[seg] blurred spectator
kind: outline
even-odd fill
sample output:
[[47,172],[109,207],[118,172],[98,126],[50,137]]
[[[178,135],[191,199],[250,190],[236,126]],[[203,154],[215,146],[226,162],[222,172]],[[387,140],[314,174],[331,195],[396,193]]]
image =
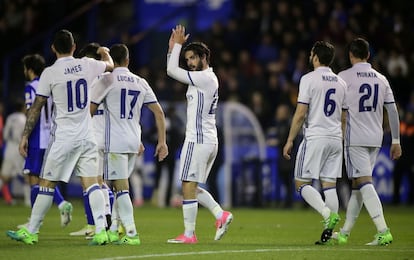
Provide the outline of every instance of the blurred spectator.
[[293,204],[294,187],[293,182],[293,178],[294,160],[285,160],[283,157],[283,144],[287,139],[289,132],[290,124],[290,120],[292,116],[292,111],[288,104],[280,104],[276,109],[271,123],[266,132],[267,145],[271,147],[277,147],[278,151],[278,158],[277,162],[278,172],[278,177],[283,185],[286,192],[286,196],[285,198],[283,208],[291,208]]
[[143,155],[139,156],[137,156],[135,163],[134,169],[129,178],[130,188],[131,192],[131,196],[132,202],[134,207],[140,207],[144,205],[143,190],[143,176],[144,164]]
[[393,190],[393,198],[392,202],[395,204],[400,204],[400,191],[402,183],[403,177],[406,176],[408,181],[409,190],[407,191],[408,197],[408,204],[414,204],[414,162],[413,158],[414,150],[414,103],[405,111],[403,119],[400,122],[401,145],[404,152],[403,153],[400,159],[395,162],[393,174],[394,189]]
[[250,95],[249,105],[248,105],[258,120],[263,130],[267,127],[269,115],[269,108],[268,104],[265,99],[263,94],[259,91],[255,91]]
[[397,101],[401,107],[405,108],[408,103],[412,86],[411,82],[409,81],[407,76],[408,74],[408,64],[404,56],[395,49],[391,49],[390,56],[387,56],[388,60],[387,67],[387,71],[389,76],[389,80]]
[[254,52],[255,57],[260,64],[261,62],[261,65],[265,65],[270,62],[276,60],[279,56],[279,51],[277,45],[277,43],[273,42],[273,40],[270,34],[267,33],[262,36],[261,35],[261,40],[260,44],[257,45]]
[[3,138],[4,120],[4,106],[3,102],[0,101],[0,165],[2,164],[3,158],[3,151],[4,145]]
[[[171,205],[172,201],[172,192],[174,184],[173,178],[175,173],[176,157],[178,150],[179,150],[184,139],[184,134],[183,132],[185,128],[184,122],[181,119],[177,114],[174,105],[170,105],[165,113],[166,129],[166,135],[167,143],[169,150],[169,155],[162,161],[156,161],[155,183],[154,187],[153,196],[153,200],[158,206],[162,208]],[[165,190],[161,190],[162,186],[161,187],[160,182],[163,172],[166,172],[167,176],[167,182],[165,187]],[[152,135],[152,141],[156,143],[157,141],[157,135]],[[156,134],[156,131],[152,131],[152,133]]]
[[19,99],[15,101],[13,113],[8,116],[5,123],[3,135],[5,143],[4,159],[1,166],[0,179],[0,189],[2,193],[4,199],[6,203],[10,205],[14,203],[13,197],[10,191],[9,186],[12,180],[22,174],[24,163],[24,158],[20,155],[19,150],[19,144],[24,128],[26,120],[26,106],[23,100]]
[[219,186],[217,185],[219,172],[224,162],[224,146],[225,148],[224,140],[225,142],[223,130],[221,127],[217,126],[218,148],[218,154],[217,152],[216,158],[210,171],[209,177],[207,179],[208,190],[215,200],[218,201],[220,200]]

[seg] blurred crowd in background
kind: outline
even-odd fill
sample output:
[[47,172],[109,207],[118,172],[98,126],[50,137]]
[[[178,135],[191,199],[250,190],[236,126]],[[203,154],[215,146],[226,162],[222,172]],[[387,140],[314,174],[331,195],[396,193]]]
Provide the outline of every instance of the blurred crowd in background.
[[[414,174],[413,160],[408,158],[414,154],[414,72],[414,17],[410,14],[414,8],[414,2],[399,0],[392,1],[366,0],[312,0],[308,1],[268,0],[233,0],[231,13],[227,19],[215,21],[206,30],[197,30],[191,20],[182,21],[191,35],[190,41],[201,40],[210,47],[212,54],[211,64],[218,76],[220,83],[220,101],[238,101],[249,107],[256,116],[268,138],[268,145],[282,145],[285,140],[276,134],[275,129],[282,123],[287,125],[295,107],[300,77],[309,71],[308,59],[311,46],[318,40],[330,41],[336,48],[336,57],[331,69],[338,72],[349,67],[347,45],[354,37],[362,37],[370,41],[372,66],[388,77],[395,95],[401,118],[403,157],[401,161],[401,174],[408,171],[412,179]],[[52,56],[47,54],[50,46],[41,40],[25,47],[26,42],[38,37],[50,37],[49,29],[67,19],[69,28],[78,37],[78,49],[89,41],[96,41],[108,46],[116,42],[126,43],[131,51],[131,70],[147,79],[161,102],[181,102],[185,100],[186,86],[168,78],[165,71],[166,54],[169,31],[160,33],[154,28],[143,32],[134,25],[137,18],[134,6],[140,1],[112,0],[101,1],[23,0],[2,0],[0,4],[0,36],[2,40],[0,55],[3,65],[11,59],[18,61],[10,64],[10,79],[6,87],[2,82],[3,98],[7,110],[8,99],[4,95],[4,89],[8,89],[8,93],[23,93],[24,82],[20,58],[29,52],[39,52],[52,62]],[[89,26],[91,18],[96,20],[97,31]],[[89,4],[96,4],[97,8],[90,8]],[[4,69],[0,75],[2,80],[5,75]],[[150,46],[142,44],[150,40]],[[78,15],[84,11],[87,15]],[[71,20],[74,15],[79,18]]]

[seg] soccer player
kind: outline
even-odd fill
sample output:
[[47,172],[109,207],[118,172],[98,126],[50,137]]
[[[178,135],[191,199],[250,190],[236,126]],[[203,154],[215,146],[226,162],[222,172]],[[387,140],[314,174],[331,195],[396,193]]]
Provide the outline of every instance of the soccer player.
[[[102,174],[98,176],[98,183],[100,184],[105,200],[105,213],[107,221],[107,229],[111,223],[111,211],[113,199],[113,194],[112,192],[103,180],[103,160],[104,138],[104,129],[105,121],[103,113],[103,107],[99,106],[94,115],[92,119],[93,128],[95,135],[96,140],[98,147],[98,171]],[[88,194],[84,192],[83,197],[84,209],[87,222],[86,226],[80,230],[76,231],[70,233],[71,236],[84,236],[88,239],[92,238],[94,234],[94,221],[90,205],[89,204]],[[85,46],[79,51],[79,57],[81,58],[85,57],[88,58],[92,58],[98,60],[102,60],[101,55],[97,51],[101,46],[97,43],[90,43]]]
[[[39,177],[41,170],[45,153],[48,146],[51,126],[52,106],[52,98],[48,98],[46,103],[41,109],[39,119],[29,137],[28,144],[28,154],[25,161],[23,172],[24,174],[28,175],[29,182],[31,189],[30,199],[32,208],[39,191]],[[45,60],[40,54],[32,54],[30,55],[26,55],[22,60],[25,78],[30,82],[25,87],[25,92],[26,114],[27,114],[35,99],[39,81],[39,78],[45,67]],[[72,204],[64,199],[58,186],[55,187],[53,200],[57,204],[60,211],[61,219],[61,226],[64,227],[68,225],[72,218],[71,214],[73,209]],[[28,226],[28,223],[17,226],[20,228],[24,225]]]
[[103,74],[94,84],[92,89],[91,108],[91,114],[95,113],[99,104],[103,103],[105,120],[104,176],[104,180],[111,181],[115,191],[114,211],[117,210],[122,223],[125,229],[125,235],[120,239],[118,235],[118,227],[111,225],[108,235],[111,242],[118,244],[137,245],[141,243],[137,232],[133,214],[133,207],[131,199],[129,195],[129,186],[128,179],[134,168],[137,155],[141,145],[141,132],[140,121],[141,109],[144,104],[151,110],[154,115],[157,127],[158,137],[158,142],[156,147],[154,156],[158,156],[158,160],[163,160],[168,154],[168,149],[166,144],[165,123],[164,113],[153,91],[146,81],[146,80],[130,72],[128,68],[129,62],[129,51],[125,44],[114,44],[109,51],[114,61],[114,69],[112,73]]
[[38,243],[38,236],[40,225],[52,203],[55,187],[58,181],[68,182],[73,172],[80,177],[83,189],[88,195],[95,223],[95,234],[90,245],[101,245],[109,242],[105,227],[104,206],[103,202],[104,198],[97,180],[98,173],[97,168],[97,147],[91,126],[91,118],[89,110],[90,100],[88,93],[90,82],[105,71],[113,68],[113,62],[106,48],[99,48],[98,51],[105,61],[99,61],[92,59],[75,59],[73,56],[76,46],[71,32],[67,30],[60,30],[55,34],[51,48],[56,55],[57,59],[53,65],[45,69],[40,77],[35,100],[29,111],[19,148],[21,154],[27,158],[28,139],[38,120],[43,106],[47,103],[48,97],[52,97],[54,108],[52,119],[53,123],[49,145],[40,177],[39,193],[33,206],[28,227],[23,227],[17,231],[7,231],[7,235],[13,239],[28,244]]
[[345,163],[348,176],[352,181],[352,192],[347,208],[345,224],[335,236],[339,244],[345,244],[348,238],[363,205],[364,204],[377,229],[377,233],[374,240],[366,245],[387,245],[394,241],[384,217],[382,205],[373,184],[372,173],[379,150],[382,144],[383,134],[383,107],[387,110],[391,130],[392,140],[390,151],[390,157],[394,160],[399,158],[402,153],[400,142],[399,118],[392,90],[387,79],[372,67],[368,62],[370,55],[368,42],[360,37],[352,41],[349,46],[349,57],[352,67],[338,74],[347,82],[347,103],[349,108],[346,120],[345,145]]
[[179,59],[182,46],[187,40],[189,36],[185,34],[185,28],[181,25],[177,25],[172,31],[169,41],[169,47],[167,57],[167,74],[171,77],[183,83],[188,84],[187,95],[187,118],[185,139],[180,157],[180,166],[179,166],[182,184],[183,202],[182,206],[184,221],[184,233],[173,239],[169,239],[167,243],[183,243],[188,244],[197,243],[197,238],[195,232],[195,227],[198,208],[198,203],[209,209],[216,219],[216,233],[214,239],[219,240],[223,237],[233,219],[233,215],[229,211],[224,211],[221,207],[213,198],[209,192],[198,186],[198,183],[205,183],[207,179],[217,154],[218,144],[216,121],[215,114],[218,101],[218,78],[209,65],[210,59],[210,51],[204,43],[198,42],[194,42],[187,45],[183,50],[186,63],[188,70],[179,67]]
[[[343,137],[341,120],[343,115],[342,110],[346,108],[345,99],[346,83],[329,68],[334,58],[335,52],[334,48],[329,42],[317,41],[312,47],[309,60],[314,70],[304,75],[300,80],[296,111],[293,117],[287,140],[283,150],[283,156],[289,160],[294,140],[303,126],[304,137],[298,149],[295,165],[295,186],[301,197],[323,217],[324,230],[318,243],[324,243],[328,241],[335,226],[340,220],[338,213],[339,205],[336,189],[336,180],[341,177],[343,153],[342,138]],[[325,198],[324,202],[320,193],[312,185],[313,178],[320,180]]]
[[23,100],[18,99],[14,102],[13,111],[7,118],[3,131],[3,135],[6,146],[4,152],[4,158],[1,165],[0,180],[0,189],[2,193],[5,200],[6,204],[11,205],[15,203],[9,189],[9,185],[11,182],[11,180],[21,174],[22,168],[24,164],[24,159],[19,153],[19,143],[20,139],[26,119],[25,112],[24,114],[25,108]]

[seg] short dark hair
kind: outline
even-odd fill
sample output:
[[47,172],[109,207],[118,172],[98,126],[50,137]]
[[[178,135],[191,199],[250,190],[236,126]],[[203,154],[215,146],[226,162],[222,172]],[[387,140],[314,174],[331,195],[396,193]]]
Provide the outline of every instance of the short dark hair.
[[89,43],[82,48],[79,52],[79,57],[86,57],[93,58],[97,60],[101,60],[101,55],[97,53],[98,48],[101,47],[99,43],[91,42],[93,43]]
[[207,63],[210,64],[210,51],[207,45],[201,42],[191,42],[193,43],[189,43],[184,49],[184,52],[189,51],[193,51],[194,53],[200,57],[201,57],[204,55],[205,55]]
[[352,53],[353,56],[360,59],[367,59],[369,56],[369,42],[362,38],[357,38],[353,40],[352,40],[350,44],[349,45],[349,52]]
[[12,103],[13,110],[14,112],[18,111],[22,111],[26,106],[25,101],[21,98],[17,98],[13,100]]
[[45,67],[45,60],[41,55],[37,54],[31,54],[23,57],[22,62],[26,69],[30,69],[38,76],[40,76],[43,71]]
[[119,65],[126,61],[129,57],[129,51],[126,45],[124,44],[115,44],[111,46],[110,51],[110,55],[112,58],[114,62],[114,63]]
[[70,53],[74,44],[74,40],[73,36],[71,32],[65,29],[64,29],[57,32],[54,37],[53,44],[54,47],[57,52],[61,54],[66,54]]
[[323,65],[330,66],[332,63],[334,59],[335,55],[335,50],[333,45],[327,42],[323,41],[316,41],[312,48],[313,53],[317,56],[321,65]]

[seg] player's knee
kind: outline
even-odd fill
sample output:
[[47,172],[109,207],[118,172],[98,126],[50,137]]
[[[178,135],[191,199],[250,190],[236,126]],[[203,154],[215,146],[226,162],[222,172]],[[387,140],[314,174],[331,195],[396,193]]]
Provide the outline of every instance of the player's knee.
[[303,189],[303,187],[307,185],[311,185],[311,180],[299,178],[295,178],[295,187],[298,193],[300,194],[302,189]]

